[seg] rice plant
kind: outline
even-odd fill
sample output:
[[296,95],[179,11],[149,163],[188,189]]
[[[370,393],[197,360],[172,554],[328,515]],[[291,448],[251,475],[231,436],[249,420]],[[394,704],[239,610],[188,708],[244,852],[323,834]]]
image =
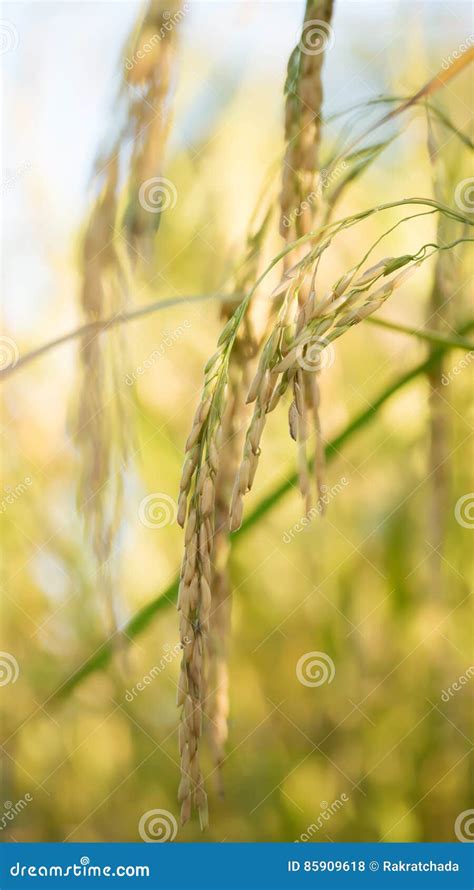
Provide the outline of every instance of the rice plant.
[[[66,341],[79,340],[79,391],[75,427],[79,466],[78,505],[95,562],[98,594],[107,611],[105,644],[63,683],[52,699],[56,702],[115,656],[118,627],[122,649],[173,603],[177,606],[181,659],[177,687],[180,782],[177,792],[183,826],[197,813],[201,830],[209,827],[210,776],[221,799],[226,789],[225,766],[233,685],[229,665],[233,584],[230,564],[234,543],[249,534],[295,484],[300,492],[304,517],[312,516],[315,539],[325,514],[332,461],[353,434],[375,416],[390,397],[416,376],[428,380],[430,507],[426,523],[432,546],[432,586],[440,598],[440,554],[444,533],[448,485],[447,423],[441,397],[444,362],[451,347],[472,352],[472,320],[460,319],[455,307],[456,258],[474,240],[472,202],[453,199],[459,179],[455,164],[446,169],[442,142],[448,133],[460,153],[472,154],[473,142],[437,104],[438,94],[474,60],[470,47],[409,96],[382,95],[339,111],[325,108],[326,75],[331,65],[331,46],[341,28],[337,0],[307,0],[285,72],[281,71],[281,152],[258,163],[263,185],[245,239],[235,249],[217,293],[191,296],[197,306],[214,305],[222,328],[214,350],[205,363],[199,398],[190,417],[188,440],[178,443],[184,461],[175,505],[177,521],[184,531],[181,567],[167,588],[124,623],[121,618],[120,528],[126,509],[125,479],[136,461],[135,431],[140,410],[122,387],[129,355],[128,323],[189,302],[178,294],[139,305],[131,298],[138,285],[151,292],[160,263],[162,187],[172,132],[174,92],[181,60],[181,36],[186,10],[178,1],[150,0],[123,50],[120,68],[122,75],[108,137],[96,155],[91,207],[81,235],[79,302],[83,324],[69,334],[43,344],[1,371],[5,377]],[[429,352],[412,370],[404,373],[368,408],[352,418],[339,435],[328,441],[325,432],[330,406],[325,389],[335,345],[358,326],[365,331],[373,324],[421,341]],[[401,180],[398,198],[365,202],[351,212],[348,200],[415,121],[427,123],[426,166],[432,181],[431,193],[408,195]],[[283,415],[294,469],[289,478],[247,510],[246,501],[272,449],[267,432],[273,413]],[[433,274],[426,326],[390,322],[376,314],[429,267]],[[357,261],[345,265],[343,245],[349,237],[357,246]],[[412,232],[409,251],[397,252],[397,240]],[[435,221],[435,236],[427,239],[423,223]],[[374,109],[378,117],[368,129],[363,121]],[[213,766],[206,776],[206,740]]]

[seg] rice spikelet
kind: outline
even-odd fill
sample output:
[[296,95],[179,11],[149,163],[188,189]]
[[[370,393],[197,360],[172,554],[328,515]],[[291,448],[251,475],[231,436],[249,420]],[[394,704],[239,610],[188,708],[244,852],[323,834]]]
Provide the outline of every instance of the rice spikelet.
[[[289,387],[293,389],[294,403],[290,409],[290,431],[299,444],[305,442],[306,430],[300,426],[307,422],[305,399],[301,383],[301,368],[308,360],[308,350],[312,353],[311,361],[317,359],[324,349],[358,323],[379,309],[388,298],[406,279],[427,256],[426,248],[422,249],[417,255],[384,259],[357,278],[354,270],[336,282],[330,293],[318,303],[313,296],[307,301],[304,326],[299,327],[289,322],[285,307],[293,301],[290,295],[287,304],[283,305],[277,325],[264,347],[256,374],[257,386],[251,385],[252,399],[256,404],[246,437],[241,466],[235,482],[231,507],[230,530],[239,528],[242,520],[244,495],[252,487],[261,451],[260,443],[267,416],[276,406]],[[299,451],[299,468],[302,492],[305,497],[309,489],[306,460]],[[306,275],[308,258],[300,268],[298,276],[289,286],[289,291],[293,290]],[[380,280],[390,275],[383,284]],[[403,271],[392,275],[401,267]]]
[[[314,229],[319,210],[317,199],[320,170],[321,116],[323,98],[322,69],[324,58],[324,44],[330,35],[333,6],[332,0],[307,0],[300,41],[290,57],[286,82],[285,137],[287,144],[284,161],[281,197],[280,232],[287,242],[306,234]],[[316,444],[316,485],[320,503],[322,494],[324,457],[319,409],[320,395],[317,371],[303,366],[293,380],[293,396],[289,417],[291,435],[295,437],[298,444],[298,466],[299,484],[307,513],[311,508],[312,501],[306,444],[312,427]],[[311,280],[307,277],[300,280],[294,292],[295,304],[292,310],[297,313],[297,327],[301,328],[305,322],[304,307],[314,285],[314,274]],[[306,44],[314,31],[322,41],[321,51],[315,52]],[[286,269],[303,255],[300,248],[288,255],[285,261]]]
[[[208,731],[212,756],[218,770],[218,786],[222,790],[220,770],[227,733],[228,697],[228,638],[230,627],[231,591],[228,569],[229,506],[233,480],[238,466],[241,443],[239,437],[244,409],[244,393],[248,385],[248,363],[255,351],[255,341],[250,318],[240,308],[240,302],[227,304],[221,313],[226,322],[215,354],[207,364],[204,389],[186,445],[186,455],[180,486],[178,520],[185,528],[185,552],[182,566],[178,605],[181,614],[180,627],[183,652],[178,703],[181,707],[180,746],[182,777],[180,788],[181,819],[184,824],[190,817],[194,805],[198,811],[202,829],[208,824],[207,798],[203,783],[200,761],[203,704],[207,700]],[[268,220],[266,216],[261,226],[249,240],[247,257],[235,284],[237,292],[244,291],[255,280],[260,251]],[[191,645],[184,645],[185,634],[191,639]]]

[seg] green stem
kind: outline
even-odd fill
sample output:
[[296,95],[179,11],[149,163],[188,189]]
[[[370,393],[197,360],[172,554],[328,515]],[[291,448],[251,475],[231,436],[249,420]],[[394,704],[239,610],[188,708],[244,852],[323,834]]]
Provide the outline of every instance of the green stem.
[[436,331],[422,328],[418,329],[402,324],[379,318],[374,315],[365,319],[369,323],[392,330],[399,333],[411,335],[436,345],[443,345],[452,348],[458,348],[470,351],[474,351],[474,343],[464,338],[456,337],[450,337]]
[[[402,388],[419,376],[427,373],[436,363],[443,354],[451,348],[451,344],[443,344],[434,349],[428,358],[395,380],[369,407],[354,418],[337,437],[328,443],[325,450],[326,458],[328,462],[334,459],[348,440],[371,420],[384,403]],[[160,595],[140,609],[126,624],[120,637],[121,644],[125,645],[143,631],[150,624],[151,620],[176,602],[179,580],[178,575]],[[90,674],[106,666],[117,649],[116,639],[112,638],[107,641],[51,695],[47,701],[56,701],[65,697]],[[232,537],[238,540],[244,535],[288,493],[297,485],[297,474],[293,473],[268,495],[248,514],[241,527]],[[474,319],[465,324],[459,331],[459,339],[474,327]]]
[[13,373],[53,349],[76,339],[88,336],[92,337],[110,330],[120,325],[140,319],[145,316],[171,307],[198,302],[217,300],[221,302],[226,301],[231,303],[235,301],[235,295],[205,294],[162,299],[137,308],[128,312],[118,312],[107,318],[89,322],[36,348],[31,351],[20,356],[16,363],[0,369],[0,380],[8,377]]

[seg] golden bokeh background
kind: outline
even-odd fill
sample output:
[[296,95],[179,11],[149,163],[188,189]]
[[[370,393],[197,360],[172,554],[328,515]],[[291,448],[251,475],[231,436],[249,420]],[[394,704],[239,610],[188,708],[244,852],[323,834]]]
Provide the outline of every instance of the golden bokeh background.
[[[294,841],[312,825],[311,841],[450,841],[457,816],[469,807],[469,760],[472,704],[471,633],[472,528],[456,522],[455,504],[472,489],[472,368],[461,351],[449,351],[443,373],[452,375],[441,393],[447,432],[447,500],[437,581],[432,548],[433,481],[429,464],[429,383],[423,374],[395,394],[343,446],[327,468],[327,486],[339,486],[324,517],[287,537],[304,512],[295,487],[235,542],[232,554],[233,603],[230,734],[224,772],[225,798],[210,789],[210,829],[202,836],[195,821],[178,831],[176,841]],[[159,807],[178,817],[176,794],[179,778],[176,696],[178,624],[173,603],[159,611],[123,652],[60,698],[53,694],[100,647],[106,635],[100,586],[75,500],[81,462],[70,433],[77,399],[77,343],[60,347],[17,371],[5,382],[2,418],[2,650],[13,655],[20,669],[17,681],[2,687],[3,814],[28,794],[32,800],[12,819],[0,819],[4,839],[23,841],[136,841],[141,815]],[[89,199],[86,176],[98,144],[119,124],[112,98],[119,79],[121,46],[137,11],[132,4],[6,4],[21,40],[12,57],[5,104],[13,125],[5,137],[10,169],[29,163],[6,190],[6,331],[23,353],[78,324],[78,246]],[[240,259],[249,220],[259,193],[278,197],[285,64],[301,19],[302,4],[195,2],[184,20],[174,122],[165,173],[177,188],[177,205],[163,216],[150,259],[139,261],[133,303],[220,291]],[[185,442],[200,389],[204,364],[214,350],[221,326],[215,301],[172,306],[126,325],[123,394],[134,433],[133,457],[126,468],[124,505],[117,559],[117,605],[122,623],[165,590],[179,569],[183,535],[176,523],[149,529],[139,521],[139,503],[152,492],[176,498]],[[339,3],[334,23],[335,46],[326,59],[326,115],[382,94],[408,96],[435,73],[470,31],[468,3]],[[321,374],[323,435],[332,439],[397,378],[428,356],[425,342],[363,323],[337,341],[334,364]],[[427,148],[427,117],[420,107],[397,125],[401,134],[345,195],[335,217],[401,198],[433,195],[433,171]],[[296,455],[282,407],[267,423],[256,484],[246,506],[248,513],[294,471]],[[357,262],[369,245],[402,215],[398,209],[373,217],[338,238],[321,270],[324,287]],[[434,257],[390,299],[380,316],[416,327],[430,325],[429,300],[436,261]],[[470,150],[441,125],[436,128],[446,204],[453,206],[456,183],[469,176]],[[453,251],[446,333],[452,333],[468,316],[472,263],[464,245]],[[469,72],[464,72],[434,99],[459,130],[469,134]],[[378,255],[410,253],[437,236],[434,216],[398,227]],[[297,681],[298,659],[312,651],[327,653],[336,668],[332,682],[311,688]],[[159,661],[165,665],[141,692],[129,693]],[[276,219],[266,251],[268,261],[281,247]],[[343,123],[335,119],[323,132],[328,151]],[[354,126],[377,120],[382,109],[371,107]],[[343,795],[344,803],[326,820],[320,816]],[[264,303],[277,278],[258,294]]]

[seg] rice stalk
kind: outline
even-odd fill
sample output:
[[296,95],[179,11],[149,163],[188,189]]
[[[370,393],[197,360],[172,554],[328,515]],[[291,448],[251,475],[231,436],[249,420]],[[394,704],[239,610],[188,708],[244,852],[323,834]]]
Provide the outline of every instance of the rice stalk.
[[[324,58],[324,45],[331,33],[333,0],[307,0],[300,41],[290,57],[286,84],[285,129],[286,150],[283,165],[283,176],[280,203],[281,209],[280,232],[287,242],[313,230],[319,209],[318,192],[320,177],[321,114],[323,101],[322,70]],[[324,452],[320,419],[320,392],[317,370],[302,367],[295,376],[293,384],[293,400],[289,409],[290,434],[297,442],[300,491],[306,503],[306,513],[312,507],[311,486],[306,447],[311,425],[315,433],[316,453],[315,467],[317,493],[322,505]],[[311,286],[309,280],[303,280],[294,295],[298,298],[295,306],[289,303],[285,311],[298,313],[297,326],[303,325],[303,311]],[[313,52],[306,44],[312,30],[316,30],[321,41],[321,51]],[[286,269],[302,255],[298,250],[293,254],[288,254],[285,261]]]
[[[101,590],[106,605],[109,631],[113,632],[117,626],[113,603],[115,583],[111,558],[121,516],[123,485],[120,467],[127,459],[129,444],[124,421],[125,407],[119,384],[119,369],[122,349],[119,339],[112,333],[104,345],[98,335],[84,335],[80,352],[81,376],[78,413],[75,434],[81,456],[81,475],[78,488],[78,508],[89,532]],[[105,167],[103,187],[90,216],[83,241],[81,306],[86,322],[92,322],[106,314],[113,315],[122,310],[126,301],[123,276],[112,233],[115,224],[117,205],[118,159],[114,154]]]
[[312,23],[317,23],[322,35],[323,24],[330,30],[333,7],[333,0],[307,0],[300,40],[290,56],[285,87],[285,133],[286,149],[283,164],[282,189],[280,199],[281,212],[280,232],[287,242],[311,230],[317,209],[315,201],[302,208],[300,213],[294,214],[305,198],[316,191],[319,174],[319,156],[321,140],[321,113],[323,97],[321,72],[325,55],[323,43],[319,52],[308,51],[305,41],[312,27]]
[[[125,125],[109,151],[99,157],[96,164],[99,193],[90,213],[82,244],[82,283],[80,302],[85,324],[92,327],[105,317],[117,318],[123,314],[127,304],[131,271],[136,265],[137,245],[144,249],[155,229],[158,214],[148,212],[139,199],[140,183],[160,169],[169,119],[166,103],[170,84],[176,29],[162,31],[170,5],[160,1],[150,3],[137,28],[131,48],[134,64],[126,72],[118,102],[124,105]],[[117,585],[116,570],[112,559],[122,512],[123,490],[123,472],[130,452],[129,423],[123,385],[126,346],[123,333],[116,329],[104,343],[99,333],[84,333],[80,354],[81,376],[75,436],[81,455],[82,470],[78,490],[78,506],[90,535],[94,558],[107,608],[109,629],[112,633],[117,627],[114,604]],[[130,172],[124,182],[120,177],[121,161],[125,152],[130,152]],[[130,264],[124,254],[123,241],[133,249]],[[138,50],[146,44],[151,52],[141,52],[139,59]],[[122,212],[123,195],[127,208]]]
[[[248,322],[248,311],[254,294],[270,270],[280,261],[284,262],[283,280],[271,296],[282,304],[276,322],[265,341],[256,375],[251,385],[247,401],[256,405],[245,440],[243,459],[236,476],[229,512],[229,530],[241,527],[244,495],[252,487],[260,453],[260,441],[266,419],[290,384],[294,394],[289,416],[290,432],[298,442],[300,487],[310,507],[310,482],[306,443],[311,413],[318,446],[314,463],[318,490],[320,495],[324,451],[319,422],[319,394],[315,373],[317,367],[306,359],[316,337],[316,359],[323,347],[380,307],[406,274],[394,274],[408,264],[419,264],[427,257],[428,244],[417,255],[387,259],[360,276],[360,268],[371,251],[354,269],[337,281],[330,294],[316,301],[315,280],[320,258],[339,232],[386,208],[413,203],[431,207],[430,212],[441,209],[435,201],[417,199],[395,202],[355,214],[336,223],[329,223],[330,209],[320,225],[314,226],[318,208],[311,202],[301,209],[301,200],[314,190],[319,164],[322,53],[306,54],[299,43],[290,60],[287,80],[286,134],[287,142],[281,198],[280,230],[286,241],[285,247],[258,278],[227,319],[215,352],[205,367],[202,394],[185,447],[186,456],[180,486],[178,521],[185,530],[185,550],[180,574],[178,605],[183,656],[179,681],[178,704],[182,709],[180,728],[181,781],[178,794],[183,824],[189,820],[194,806],[198,811],[202,829],[208,824],[208,807],[200,760],[203,706],[209,682],[209,653],[217,666],[225,664],[226,652],[222,646],[218,660],[216,642],[226,638],[229,624],[228,614],[218,609],[211,629],[213,605],[228,599],[229,587],[222,567],[227,565],[227,525],[223,517],[228,479],[234,472],[233,454],[223,472],[222,457],[228,458],[222,444],[241,408],[233,397],[239,395],[240,379],[234,384],[234,370],[241,365],[238,359],[241,334]],[[214,755],[220,758],[226,731],[227,701],[227,674],[214,671],[213,679],[218,691],[221,678],[222,697],[214,696],[211,713],[218,717],[211,732]],[[329,26],[333,3],[307,1],[303,29],[316,18]],[[383,287],[373,287],[381,276],[393,276]],[[457,214],[443,207],[442,212]]]
[[[214,505],[215,482],[218,465],[215,458],[218,453],[228,380],[230,358],[241,326],[245,318],[255,292],[272,269],[297,247],[316,240],[316,246],[283,275],[280,284],[272,294],[273,299],[285,294],[277,325],[265,344],[256,377],[250,389],[249,401],[254,401],[265,374],[265,364],[284,330],[291,328],[291,316],[288,309],[293,300],[293,289],[299,285],[298,276],[306,275],[310,266],[316,267],[322,254],[326,251],[337,234],[382,211],[407,205],[418,205],[430,208],[429,212],[441,212],[450,218],[469,223],[464,215],[431,199],[425,198],[413,198],[382,204],[320,227],[316,233],[311,232],[285,246],[258,277],[255,283],[243,298],[225,325],[218,340],[216,352],[211,356],[204,370],[204,383],[201,397],[186,445],[186,457],[181,482],[178,509],[178,520],[183,527],[188,516],[187,530],[190,523],[196,529],[195,538],[204,515],[210,532],[210,521],[199,505],[203,489],[211,503],[211,512]],[[250,488],[257,468],[260,438],[265,421],[264,413],[258,420],[258,427],[252,426],[252,437],[255,441],[249,452],[245,454],[245,462],[235,483],[231,506],[231,529],[238,528],[242,518],[244,492]],[[358,266],[365,262],[373,248],[371,248]]]
[[[183,653],[177,704],[181,706],[180,747],[182,775],[179,791],[182,823],[188,822],[193,805],[198,809],[202,829],[207,825],[207,799],[200,766],[200,744],[203,702],[207,702],[207,727],[212,757],[216,768],[218,791],[223,791],[221,768],[227,736],[228,698],[228,641],[230,629],[231,595],[228,560],[230,550],[228,521],[232,487],[238,467],[241,447],[240,434],[244,424],[245,408],[244,394],[249,382],[249,364],[258,346],[250,315],[245,315],[233,343],[233,348],[215,389],[216,403],[207,409],[209,394],[201,403],[187,445],[187,456],[181,481],[178,520],[185,528],[185,552],[181,573],[178,602]],[[268,213],[255,233],[248,237],[246,258],[236,275],[235,290],[237,294],[245,292],[255,280],[269,217]],[[225,305],[220,312],[227,326],[238,310],[241,296],[235,302]],[[185,636],[192,639],[192,646],[185,643]]]
[[180,0],[152,0],[128,48],[128,57],[133,63],[130,68],[125,64],[122,94],[127,106],[127,120],[122,137],[123,141],[132,142],[128,170],[127,196],[123,222],[125,230],[135,261],[139,252],[148,256],[152,245],[152,239],[159,227],[166,200],[166,188],[170,185],[168,180],[162,180],[164,158],[172,117],[172,109],[170,99],[175,71],[177,47],[179,38],[179,25],[185,14]]
[[[257,468],[261,449],[260,444],[267,416],[276,406],[291,384],[299,398],[299,388],[294,386],[294,381],[299,382],[301,368],[320,363],[323,351],[353,326],[377,311],[391,295],[421,263],[437,252],[448,250],[468,239],[461,238],[449,244],[425,244],[415,254],[384,258],[361,274],[360,270],[368,255],[355,267],[338,279],[330,291],[320,299],[312,292],[305,305],[304,324],[298,326],[289,322],[287,308],[293,297],[283,304],[278,323],[264,347],[255,377],[251,384],[247,400],[255,403],[253,416],[247,432],[242,461],[234,488],[231,510],[231,529],[236,531],[241,526],[244,495],[251,489]],[[298,263],[288,287],[287,294],[297,289],[312,262],[318,262],[322,246]],[[296,405],[296,409],[290,417],[290,428],[295,439],[299,417],[295,414],[304,410],[303,405]],[[387,278],[386,282],[379,284],[382,278]]]
[[[212,605],[209,640],[209,675],[210,701],[208,712],[209,722],[208,727],[211,751],[216,770],[218,790],[223,795],[223,783],[221,769],[228,732],[227,721],[229,708],[228,641],[230,631],[232,591],[229,570],[230,542],[229,537],[229,514],[233,485],[239,466],[243,432],[247,418],[245,395],[250,384],[251,364],[258,348],[258,339],[251,314],[244,319],[242,330],[238,334],[229,364],[226,411],[223,419],[221,452],[216,480],[215,507],[215,530],[212,555],[212,572],[211,583]],[[264,242],[271,216],[271,210],[266,213],[262,222],[247,238],[246,256],[235,277],[235,290],[237,294],[246,292],[257,278]],[[226,304],[221,313],[223,321],[228,321],[237,305]]]
[[[422,375],[426,374],[430,366],[442,352],[458,347],[459,342],[468,344],[465,338],[474,328],[474,319],[461,324],[451,343],[444,339],[437,346],[435,351],[415,366],[394,379],[377,397],[373,399],[368,407],[354,417],[333,440],[326,444],[326,458],[328,462],[334,459],[351,438],[377,416],[379,410],[399,391]],[[170,607],[177,598],[179,575],[157,596],[143,606],[130,618],[125,627],[125,641],[134,639],[148,627],[155,617]],[[106,667],[112,657],[113,651],[110,641],[105,641],[78,669],[68,676],[50,696],[48,701],[55,703],[65,698],[89,675]],[[284,480],[264,496],[245,519],[235,537],[237,539],[250,532],[267,513],[292,491],[297,481],[297,477],[288,471],[284,476]],[[472,345],[466,346],[467,350],[472,351]]]

